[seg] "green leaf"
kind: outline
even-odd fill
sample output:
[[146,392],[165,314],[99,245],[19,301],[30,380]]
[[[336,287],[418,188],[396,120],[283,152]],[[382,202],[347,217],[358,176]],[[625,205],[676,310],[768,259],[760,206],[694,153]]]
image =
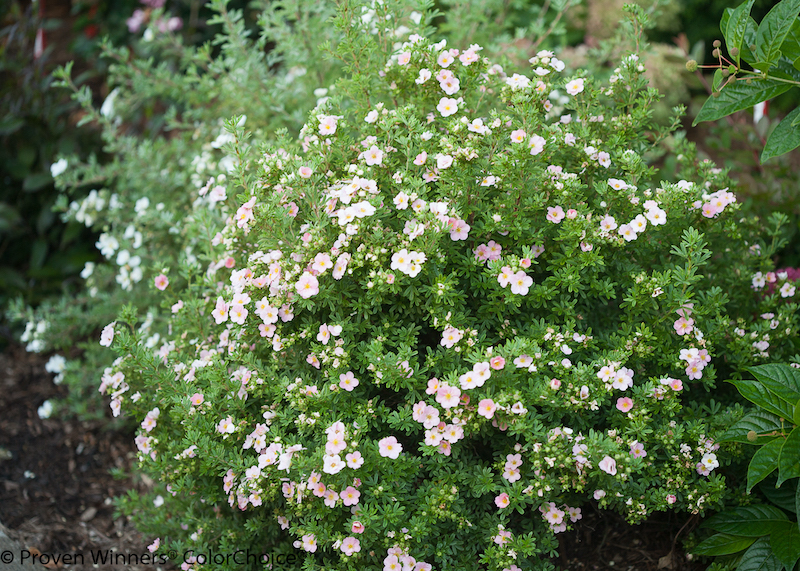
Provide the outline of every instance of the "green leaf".
[[783,0],[772,8],[759,25],[756,36],[756,54],[758,58],[770,64],[776,63],[781,55],[781,45],[800,14],[800,0]]
[[800,20],[795,20],[788,33],[781,47],[781,51],[784,57],[791,61],[794,65],[800,58]]
[[742,557],[735,571],[781,571],[783,567],[780,561],[774,554],[769,544],[769,538],[763,537],[752,544]]
[[735,536],[727,534],[715,534],[699,544],[694,549],[692,553],[696,555],[707,556],[716,556],[733,554],[746,549],[756,541],[756,537],[747,537]]
[[796,426],[800,426],[800,400],[798,400],[795,404],[794,416],[793,417],[793,422]]
[[717,69],[714,73],[712,84],[712,91],[719,91],[721,86],[724,84],[726,78],[723,74],[721,69]]
[[758,504],[757,505],[745,506],[726,511],[715,515],[707,519],[702,525],[722,533],[750,537],[759,537],[769,534],[774,529],[779,529],[782,524],[788,520],[786,514],[781,510],[773,506]]
[[23,181],[23,190],[27,192],[34,192],[44,187],[53,182],[52,176],[48,173],[41,172],[43,173],[33,173],[26,176]]
[[792,522],[788,522],[785,526],[779,530],[773,531],[770,537],[770,545],[775,555],[787,569],[791,570],[800,558],[800,529]]
[[750,493],[753,486],[761,481],[778,468],[778,461],[783,443],[783,439],[778,438],[763,446],[755,453],[749,465],[747,475],[747,493]]
[[777,479],[777,474],[772,474],[759,485],[759,489],[770,502],[776,506],[784,510],[792,513],[796,513],[796,496],[798,480],[793,479],[783,483],[780,487],[776,487]]
[[779,473],[778,486],[784,481],[791,478],[800,477],[800,428],[795,428],[786,439],[781,450],[778,462]]
[[[800,484],[798,484],[797,487],[795,494],[795,513],[800,514]],[[800,529],[800,517],[798,517],[798,529]]]
[[760,381],[746,380],[729,380],[739,391],[742,396],[762,408],[779,416],[784,419],[793,419],[793,405],[782,399],[768,389]]
[[768,364],[748,368],[748,371],[769,390],[790,404],[794,404],[800,397],[800,370],[784,364]]
[[729,84],[719,92],[719,97],[709,97],[704,104],[693,123],[694,126],[703,121],[714,121],[738,111],[749,108],[760,102],[770,99],[788,90],[792,85],[770,79],[753,79],[748,85],[747,80],[739,79]]
[[800,125],[800,115],[796,116],[792,122],[792,126],[795,127],[799,125]]
[[726,44],[729,53],[738,66],[740,62],[740,54],[734,55],[730,53],[733,47],[741,52],[742,44],[751,10],[755,0],[748,0],[730,12],[730,16],[725,27],[722,31]]
[[[735,442],[750,444],[763,444],[777,437],[780,433],[782,426],[780,417],[768,412],[759,410],[749,414],[738,421],[721,436],[720,441]],[[755,439],[748,438],[754,434]]]

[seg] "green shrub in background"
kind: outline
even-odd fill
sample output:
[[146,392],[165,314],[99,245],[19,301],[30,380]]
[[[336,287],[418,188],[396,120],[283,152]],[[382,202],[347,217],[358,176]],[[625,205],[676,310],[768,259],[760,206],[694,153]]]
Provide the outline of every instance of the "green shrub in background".
[[[525,68],[505,69],[484,57],[479,45],[457,47],[427,39],[429,15],[424,9],[419,24],[402,18],[406,5],[384,2],[366,22],[357,4],[342,5],[335,24],[343,37],[334,52],[349,72],[310,114],[298,138],[251,132],[239,116],[225,124],[235,168],[226,175],[227,220],[196,214],[182,228],[197,239],[192,258],[164,259],[148,284],[168,319],[156,341],[140,330],[143,316],[130,306],[104,328],[99,342],[119,355],[101,382],[114,410],[142,421],[137,440],[142,468],[166,486],[157,501],[132,494],[121,504],[155,540],[153,551],[176,550],[183,568],[199,568],[198,554],[240,550],[302,556],[295,568],[549,569],[557,534],[581,518],[581,507],[592,501],[638,522],[654,511],[678,509],[699,513],[718,505],[726,486],[716,470],[730,460],[714,438],[742,413],[715,380],[740,374],[747,365],[797,357],[796,289],[788,275],[773,272],[771,259],[781,242],[782,215],[775,215],[767,228],[743,221],[726,175],[709,162],[694,162],[690,144],[680,143],[683,180],[662,182],[646,160],[669,134],[650,118],[659,93],[649,89],[638,54],[626,53],[610,83],[586,73],[568,73],[553,52],[539,51]],[[552,89],[566,94],[562,109],[553,116]],[[413,35],[395,45],[395,31],[404,24]],[[209,560],[203,568],[226,568]]]

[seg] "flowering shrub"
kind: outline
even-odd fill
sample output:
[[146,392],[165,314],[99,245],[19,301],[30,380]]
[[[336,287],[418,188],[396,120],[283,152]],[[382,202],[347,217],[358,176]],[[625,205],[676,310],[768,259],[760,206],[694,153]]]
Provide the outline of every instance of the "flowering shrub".
[[[100,342],[120,355],[101,380],[114,414],[129,414],[142,423],[136,440],[142,467],[167,485],[155,506],[134,496],[122,503],[125,510],[146,509],[139,524],[159,537],[152,549],[177,548],[183,568],[226,568],[196,554],[251,548],[254,552],[301,553],[303,568],[398,569],[548,568],[555,535],[581,520],[581,509],[589,500],[638,522],[654,511],[681,509],[698,513],[720,501],[725,485],[717,470],[725,460],[712,436],[733,416],[702,414],[717,379],[758,361],[788,359],[796,348],[795,295],[754,293],[755,277],[770,271],[779,218],[768,245],[743,221],[724,174],[709,163],[692,164],[683,181],[656,183],[647,157],[666,134],[653,129],[648,114],[658,95],[647,87],[636,54],[625,56],[612,83],[600,86],[588,74],[569,75],[553,52],[540,51],[520,74],[483,59],[479,45],[460,50],[415,34],[397,47],[363,33],[370,24],[345,13],[338,18],[345,37],[336,52],[348,61],[352,76],[312,112],[296,143],[286,138],[276,145],[252,140],[238,117],[226,123],[237,162],[226,195],[240,189],[233,215],[219,228],[214,219],[195,219],[196,259],[161,268],[149,283],[171,317],[168,330],[154,345],[140,332],[136,312],[129,307],[103,330]],[[557,87],[569,98],[555,117],[548,96]]]

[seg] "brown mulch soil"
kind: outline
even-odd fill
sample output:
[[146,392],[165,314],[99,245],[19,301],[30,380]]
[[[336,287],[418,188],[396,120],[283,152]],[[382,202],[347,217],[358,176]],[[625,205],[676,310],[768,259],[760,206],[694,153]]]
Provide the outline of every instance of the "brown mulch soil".
[[[85,565],[67,566],[71,569],[108,569],[155,570],[154,565],[130,566],[92,565],[91,552],[111,550],[119,553],[136,554],[148,553],[146,547],[153,539],[142,537],[125,517],[115,517],[111,499],[133,488],[143,492],[148,489],[141,479],[114,479],[109,472],[113,467],[129,473],[135,461],[133,435],[109,431],[102,422],[85,422],[55,413],[48,419],[39,418],[37,409],[45,400],[63,398],[67,388],[54,385],[53,376],[44,370],[45,357],[28,353],[21,347],[12,345],[0,354],[0,522],[11,531],[9,535],[20,543],[21,548],[46,554],[84,553]],[[61,568],[51,562],[49,568]]]
[[[115,517],[111,498],[121,495],[131,488],[144,492],[148,487],[141,478],[114,479],[109,473],[114,467],[129,473],[135,462],[133,434],[110,431],[104,422],[85,422],[56,413],[48,419],[40,419],[36,410],[44,401],[64,396],[66,389],[53,384],[52,375],[44,371],[45,357],[24,352],[23,348],[13,345],[0,354],[0,520],[24,549],[49,554],[85,553],[85,565],[67,565],[67,569],[128,569],[138,571],[159,569],[155,565],[92,566],[89,552],[111,550],[121,553],[143,554],[152,538],[143,538],[124,517]],[[629,526],[616,514],[596,511],[587,506],[575,530],[559,535],[560,567],[566,571],[618,570],[623,571],[701,571],[706,565],[689,560],[681,548],[681,539],[698,524],[698,519],[684,514],[659,514],[637,526]]]

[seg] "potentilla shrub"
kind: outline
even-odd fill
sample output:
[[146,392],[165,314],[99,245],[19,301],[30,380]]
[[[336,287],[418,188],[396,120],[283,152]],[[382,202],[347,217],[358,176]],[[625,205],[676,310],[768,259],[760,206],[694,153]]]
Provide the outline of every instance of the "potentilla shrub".
[[[625,56],[612,84],[598,86],[590,75],[562,75],[563,65],[550,51],[538,52],[528,69],[513,72],[484,59],[477,44],[461,50],[414,35],[379,66],[361,67],[343,95],[314,110],[295,145],[265,146],[257,159],[242,161],[234,177],[241,189],[237,210],[222,228],[207,228],[208,266],[167,267],[152,283],[170,312],[170,333],[154,348],[146,347],[130,308],[104,329],[101,341],[120,355],[100,385],[114,410],[142,421],[136,440],[142,467],[167,486],[156,503],[131,495],[122,508],[139,511],[142,528],[158,536],[151,549],[177,556],[183,569],[228,569],[224,555],[239,550],[299,557],[296,569],[552,569],[543,556],[554,553],[555,535],[579,524],[587,503],[620,512],[632,523],[667,508],[698,513],[718,504],[726,485],[718,470],[725,458],[712,436],[731,415],[707,418],[699,411],[719,379],[759,360],[789,358],[796,329],[794,288],[767,295],[753,291],[752,277],[771,270],[768,247],[740,221],[739,205],[722,172],[709,163],[698,164],[691,179],[658,183],[646,159],[664,133],[652,132],[648,113],[659,95],[648,89],[636,54]],[[548,95],[556,88],[569,95],[562,115],[551,117]],[[248,137],[235,118],[229,124],[235,153]],[[768,346],[758,346],[748,337],[769,327]]]

